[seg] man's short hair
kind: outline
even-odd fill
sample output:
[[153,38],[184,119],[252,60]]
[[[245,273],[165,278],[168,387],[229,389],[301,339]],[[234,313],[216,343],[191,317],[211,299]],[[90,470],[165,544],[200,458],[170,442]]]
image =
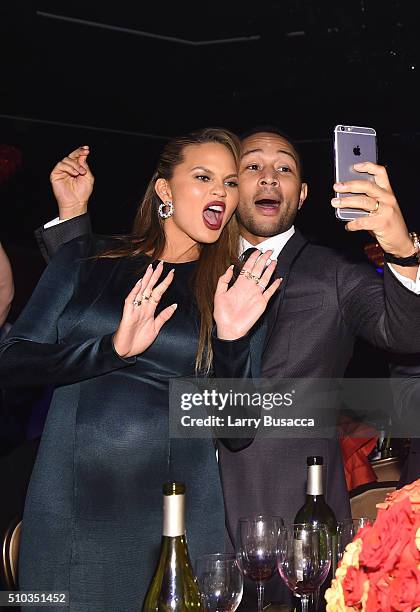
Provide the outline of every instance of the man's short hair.
[[249,137],[259,133],[267,133],[274,134],[284,139],[291,145],[294,150],[296,154],[298,169],[301,179],[303,175],[303,166],[301,153],[299,148],[293,138],[281,130],[276,126],[268,124],[266,125],[259,125],[249,128],[239,135],[240,139],[243,140]]

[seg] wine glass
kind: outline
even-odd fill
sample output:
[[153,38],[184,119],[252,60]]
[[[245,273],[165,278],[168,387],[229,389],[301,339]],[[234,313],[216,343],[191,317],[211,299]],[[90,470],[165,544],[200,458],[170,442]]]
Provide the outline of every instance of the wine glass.
[[353,540],[360,528],[373,524],[372,523],[371,519],[367,517],[362,517],[358,518],[350,518],[337,522],[337,557],[339,562],[342,558],[346,547]]
[[196,574],[204,607],[206,611],[217,612],[234,612],[238,607],[241,601],[243,592],[243,577],[240,569],[238,565],[235,553],[218,553],[214,554],[208,554],[198,558],[196,564]]
[[289,529],[282,529],[279,539],[277,558],[278,569],[281,577],[292,592],[301,598],[302,612],[309,612],[309,598],[324,582],[328,574],[331,564],[331,537],[326,525],[320,523],[316,525],[302,523],[294,524]]
[[268,580],[275,574],[277,565],[277,549],[280,532],[284,525],[282,517],[264,516],[260,515],[254,517],[240,518],[238,522],[238,527],[236,547],[238,562],[243,574],[257,584],[257,590],[258,612],[262,612],[264,597],[264,583]]

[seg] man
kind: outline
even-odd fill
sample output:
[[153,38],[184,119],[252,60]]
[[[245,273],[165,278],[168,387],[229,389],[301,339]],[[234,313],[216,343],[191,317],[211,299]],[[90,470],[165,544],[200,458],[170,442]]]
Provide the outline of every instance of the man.
[[[243,241],[243,250],[257,246],[262,250],[274,249],[273,257],[278,260],[275,275],[284,278],[278,295],[271,303],[266,316],[267,332],[262,353],[262,378],[328,378],[341,377],[352,354],[354,339],[358,334],[380,348],[410,353],[420,350],[420,297],[417,259],[410,259],[415,249],[390,186],[385,169],[371,163],[358,165],[357,170],[372,174],[375,182],[359,181],[335,186],[336,191],[359,194],[345,198],[345,206],[365,209],[373,214],[347,224],[348,231],[371,230],[385,251],[394,255],[404,264],[412,262],[411,266],[386,266],[383,281],[370,266],[356,263],[330,249],[310,244],[294,227],[294,221],[307,196],[308,186],[302,181],[300,157],[290,140],[273,128],[251,130],[243,139],[243,150],[239,173],[240,203],[236,212]],[[225,498],[228,532],[233,542],[238,516],[256,514],[281,515],[289,524],[304,501],[306,479],[306,455],[323,455],[326,466],[326,497],[338,520],[350,515],[348,498],[339,448],[335,440],[257,439],[246,449],[236,453],[220,447],[219,462]],[[88,231],[86,211],[88,189],[79,200],[72,191],[60,202],[60,216],[71,217],[73,211],[81,216],[61,225],[61,241],[64,226],[72,227],[72,233]],[[71,184],[71,177],[82,185],[89,172],[83,152],[76,151],[63,161],[64,167],[58,165],[53,187],[57,196],[57,180]],[[266,600],[284,601],[286,589],[278,578],[267,583]],[[49,244],[49,253],[56,247],[54,226],[39,232],[40,241]],[[244,599],[244,609],[255,609],[255,591]],[[333,206],[341,205],[334,199]]]

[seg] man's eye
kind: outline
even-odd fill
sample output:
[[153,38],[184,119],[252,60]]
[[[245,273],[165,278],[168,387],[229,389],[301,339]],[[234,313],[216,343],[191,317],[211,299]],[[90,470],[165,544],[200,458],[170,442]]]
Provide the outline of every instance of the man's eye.
[[196,178],[200,180],[205,182],[211,179],[206,175],[199,175],[194,178]]
[[258,164],[251,164],[246,167],[246,168],[250,170],[258,170]]
[[277,168],[277,171],[283,173],[291,172],[291,171],[290,167],[286,166],[281,166]]

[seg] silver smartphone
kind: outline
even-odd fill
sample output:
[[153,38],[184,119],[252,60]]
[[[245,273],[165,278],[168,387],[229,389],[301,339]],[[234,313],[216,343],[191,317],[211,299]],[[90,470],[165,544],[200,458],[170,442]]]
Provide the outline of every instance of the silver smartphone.
[[[354,163],[369,161],[377,164],[377,151],[376,132],[374,128],[342,125],[337,125],[334,130],[335,182],[344,182],[358,179],[374,181],[374,177],[366,173],[360,173],[352,168]],[[336,208],[336,217],[341,220],[347,222],[365,216],[369,215],[369,212],[361,209],[341,208]],[[336,193],[336,197],[343,198],[356,194],[350,193]]]

